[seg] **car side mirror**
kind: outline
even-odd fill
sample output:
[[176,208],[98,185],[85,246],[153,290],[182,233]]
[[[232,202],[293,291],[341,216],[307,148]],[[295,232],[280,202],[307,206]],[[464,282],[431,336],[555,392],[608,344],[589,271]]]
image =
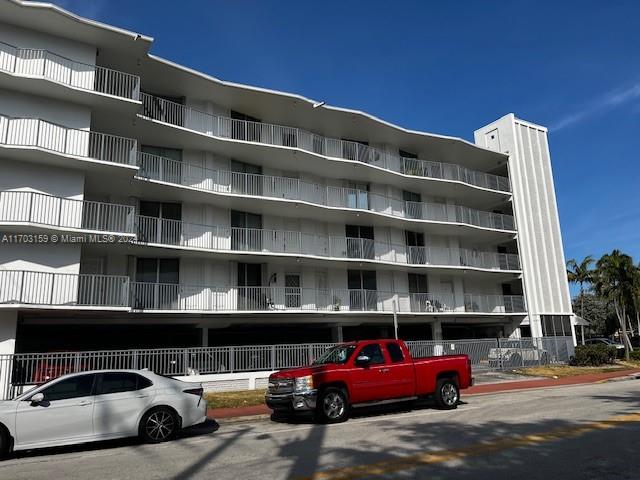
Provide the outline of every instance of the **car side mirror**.
[[45,398],[43,393],[40,392],[35,394],[30,398],[30,401],[34,404],[38,404],[44,401],[44,397]]
[[361,355],[356,358],[356,365],[359,366],[363,367],[368,366],[371,361],[370,357],[369,357],[365,355]]

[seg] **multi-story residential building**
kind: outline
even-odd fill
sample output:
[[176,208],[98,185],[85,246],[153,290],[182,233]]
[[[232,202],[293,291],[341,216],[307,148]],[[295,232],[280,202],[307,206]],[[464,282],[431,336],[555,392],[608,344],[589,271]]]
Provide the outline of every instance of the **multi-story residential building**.
[[467,338],[570,333],[572,316],[545,128],[508,116],[476,131],[476,144],[457,138],[407,130],[358,111],[334,107],[295,95],[225,82],[149,54],[153,39],[79,17],[52,5],[6,0],[0,1],[0,263],[0,342],[2,352],[330,341],[392,334],[395,311],[403,339]]

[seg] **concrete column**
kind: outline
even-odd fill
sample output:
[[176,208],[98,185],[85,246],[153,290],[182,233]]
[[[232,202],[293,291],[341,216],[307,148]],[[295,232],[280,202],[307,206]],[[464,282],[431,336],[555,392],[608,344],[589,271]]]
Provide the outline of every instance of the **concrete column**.
[[17,311],[0,311],[0,355],[15,353],[16,334],[17,324]]
[[16,334],[17,324],[17,311],[0,311],[0,400],[10,398],[11,387],[10,383],[11,367],[12,363],[9,357],[5,359],[5,355],[9,355],[15,353]]
[[200,327],[201,333],[201,346],[204,347],[208,347],[208,335],[209,331],[208,327]]
[[542,337],[543,333],[540,315],[534,315],[530,314],[529,319],[531,331],[531,336],[535,338],[536,337]]
[[331,334],[332,342],[336,343],[340,343],[343,342],[343,333],[342,326],[340,325],[335,325],[331,327]]
[[437,319],[433,322],[432,327],[432,334],[433,340],[442,340],[443,338],[442,333],[442,329],[441,320]]

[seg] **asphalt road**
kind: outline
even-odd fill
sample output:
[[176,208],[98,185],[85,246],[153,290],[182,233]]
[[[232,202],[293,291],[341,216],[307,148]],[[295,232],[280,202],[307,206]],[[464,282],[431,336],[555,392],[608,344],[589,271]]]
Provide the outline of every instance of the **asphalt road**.
[[640,380],[462,398],[466,402],[454,411],[439,411],[431,408],[368,410],[343,425],[322,426],[305,423],[279,423],[263,420],[247,423],[215,423],[191,432],[188,436],[163,445],[141,445],[134,441],[102,443],[90,446],[27,452],[0,462],[0,478],[37,480],[59,478],[72,479],[203,478],[221,480],[300,478],[325,479],[329,478],[508,479],[520,478],[543,479],[640,479]]

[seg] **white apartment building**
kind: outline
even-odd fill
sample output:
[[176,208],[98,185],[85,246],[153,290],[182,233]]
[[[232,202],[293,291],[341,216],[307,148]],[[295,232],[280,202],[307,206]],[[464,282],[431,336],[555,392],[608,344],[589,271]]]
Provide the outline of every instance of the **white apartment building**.
[[475,145],[462,139],[408,130],[359,111],[334,107],[296,95],[225,82],[149,54],[152,38],[79,17],[50,4],[0,0],[0,345],[0,353],[332,341],[392,335],[395,310],[402,339],[470,338],[569,334],[572,319],[546,129],[509,115],[475,131]]

